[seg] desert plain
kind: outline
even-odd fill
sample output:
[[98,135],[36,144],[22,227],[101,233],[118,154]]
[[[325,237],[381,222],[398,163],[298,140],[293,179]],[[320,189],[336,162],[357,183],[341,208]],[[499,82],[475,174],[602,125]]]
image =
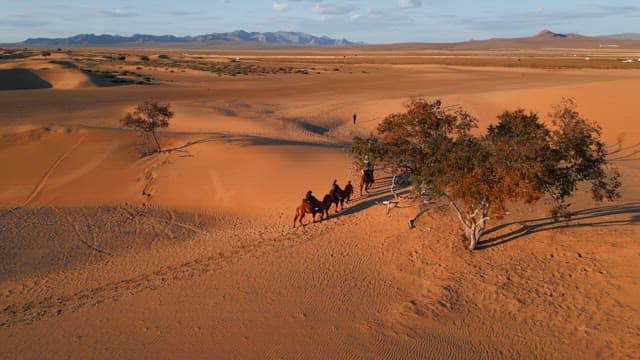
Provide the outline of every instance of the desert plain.
[[[0,64],[0,359],[81,358],[335,359],[442,358],[640,358],[640,154],[640,66],[615,60],[621,56],[640,58],[639,52],[589,51],[589,60],[578,50],[499,52],[352,48],[315,50],[288,49],[267,51],[146,49],[79,49],[5,56]],[[492,219],[479,251],[467,251],[462,243],[459,223],[446,204],[434,202],[410,230],[406,223],[420,210],[408,187],[401,189],[397,206],[390,209],[382,202],[390,199],[391,174],[380,171],[370,194],[359,194],[359,174],[349,150],[353,136],[367,136],[386,115],[403,110],[403,104],[412,97],[440,99],[447,105],[459,105],[478,117],[481,129],[494,122],[498,113],[519,108],[537,112],[543,119],[564,96],[574,98],[581,115],[600,124],[614,164],[622,172],[622,199],[612,203],[595,203],[581,191],[572,201],[575,216],[569,222],[553,222],[544,201],[533,205],[513,204],[504,219]],[[144,136],[121,126],[119,119],[145,99],[170,103],[175,114],[169,127],[158,132],[163,152],[147,156]],[[356,196],[337,214],[333,208],[328,219],[292,229],[293,213],[308,189],[323,196],[334,181],[356,184]]]

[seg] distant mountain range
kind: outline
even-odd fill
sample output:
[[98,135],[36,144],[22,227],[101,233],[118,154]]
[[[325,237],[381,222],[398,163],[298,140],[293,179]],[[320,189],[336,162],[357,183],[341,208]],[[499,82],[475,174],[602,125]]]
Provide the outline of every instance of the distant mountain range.
[[408,51],[413,50],[475,50],[479,51],[492,50],[504,50],[508,51],[517,50],[558,49],[591,49],[610,48],[631,49],[636,50],[640,49],[640,34],[636,33],[629,33],[613,35],[597,36],[588,36],[572,33],[556,33],[546,29],[532,36],[516,38],[495,38],[484,40],[471,40],[462,42],[446,43],[406,43],[383,45],[377,45],[379,49],[400,50]]
[[496,38],[487,40],[473,41],[451,44],[457,48],[475,49],[532,49],[555,48],[578,49],[588,49],[608,47],[633,48],[640,48],[640,41],[629,34],[600,36],[589,36],[573,33],[557,33],[545,29],[530,37],[514,38]]
[[14,45],[29,46],[99,46],[157,44],[249,44],[258,45],[262,44],[300,46],[333,46],[354,45],[355,43],[345,39],[335,39],[324,36],[319,37],[300,32],[287,32],[283,31],[273,32],[250,32],[239,30],[225,33],[215,33],[193,36],[155,35],[137,34],[130,36],[83,34],[65,38],[31,38]]
[[[198,47],[219,46],[242,47],[281,46],[311,46],[324,47],[362,45],[345,39],[335,39],[324,36],[320,37],[301,32],[288,32],[284,31],[270,32],[250,32],[240,30],[232,32],[215,33],[193,36],[155,35],[137,34],[130,36],[83,34],[65,38],[31,38],[16,44],[9,44],[10,46],[33,47],[69,47],[146,46],[150,47],[160,45],[182,47]],[[379,45],[370,45],[371,47],[382,48],[412,49],[493,50],[558,48],[577,49],[612,48],[640,49],[640,33],[627,33],[599,36],[586,36],[573,33],[561,34],[546,29],[530,37],[512,38],[496,38],[485,40],[474,40],[450,43],[406,43]]]
[[610,35],[600,36],[601,38],[605,38],[621,40],[640,40],[640,33],[636,33],[626,32],[628,33],[616,34]]
[[501,46],[508,47],[517,47],[525,49],[555,48],[582,49],[610,47],[631,48],[640,49],[640,38],[636,38],[637,34],[627,33],[629,34],[597,36],[589,36],[573,33],[556,33],[546,29],[531,37],[508,39],[494,39],[486,40],[484,45],[488,45],[497,48]]

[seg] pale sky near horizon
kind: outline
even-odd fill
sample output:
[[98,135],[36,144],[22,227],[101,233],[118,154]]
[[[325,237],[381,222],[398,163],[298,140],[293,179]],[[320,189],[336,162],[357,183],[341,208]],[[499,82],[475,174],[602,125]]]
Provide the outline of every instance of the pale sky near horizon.
[[520,37],[533,35],[544,28],[563,33],[572,32],[587,35],[601,35],[640,31],[640,0],[532,0],[528,1],[496,0],[259,0],[250,1],[230,0],[119,0],[101,1],[75,0],[0,0],[0,43],[17,42],[33,37],[66,37],[84,33],[130,35],[137,33],[160,35],[169,34],[182,36],[231,31],[240,29],[250,31],[298,31],[370,43],[411,42],[447,42],[498,37]]

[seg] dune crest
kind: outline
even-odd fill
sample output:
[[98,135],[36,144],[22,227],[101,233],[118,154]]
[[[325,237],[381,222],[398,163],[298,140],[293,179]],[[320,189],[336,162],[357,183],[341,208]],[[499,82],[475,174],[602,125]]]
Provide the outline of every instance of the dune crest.
[[0,90],[22,90],[45,89],[51,88],[61,90],[69,90],[112,86],[117,85],[108,79],[102,76],[86,72],[78,68],[75,64],[70,61],[64,60],[53,60],[49,61],[35,60],[29,61],[22,61],[15,63],[0,64]]

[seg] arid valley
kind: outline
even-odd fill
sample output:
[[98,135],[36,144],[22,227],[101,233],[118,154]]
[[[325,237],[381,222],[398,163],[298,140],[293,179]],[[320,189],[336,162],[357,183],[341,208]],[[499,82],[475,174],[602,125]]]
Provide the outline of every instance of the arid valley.
[[[0,68],[0,359],[80,358],[355,359],[426,358],[640,358],[640,62],[622,63],[619,58],[640,58],[640,51],[631,49],[563,50],[532,50],[432,49],[357,46],[325,49],[219,50],[132,48],[64,49],[46,54],[36,50],[4,50]],[[537,112],[542,120],[564,98],[573,97],[582,116],[599,123],[612,160],[622,175],[621,199],[597,204],[581,191],[572,200],[573,219],[554,223],[543,200],[532,205],[512,204],[505,218],[492,220],[479,250],[469,252],[462,243],[460,224],[446,203],[434,202],[410,229],[406,223],[420,211],[409,187],[400,188],[396,207],[389,208],[391,174],[381,170],[370,194],[359,195],[359,173],[351,153],[352,137],[369,135],[388,114],[399,112],[410,98],[441,99],[445,105],[463,107],[479,119],[481,129],[494,122],[498,113],[519,108]],[[121,126],[120,119],[145,99],[170,103],[175,114],[169,127],[157,133],[164,152],[146,156],[143,136]],[[308,189],[323,196],[334,181],[356,184],[355,197],[337,214],[333,208],[325,220],[292,228],[294,213]]]

